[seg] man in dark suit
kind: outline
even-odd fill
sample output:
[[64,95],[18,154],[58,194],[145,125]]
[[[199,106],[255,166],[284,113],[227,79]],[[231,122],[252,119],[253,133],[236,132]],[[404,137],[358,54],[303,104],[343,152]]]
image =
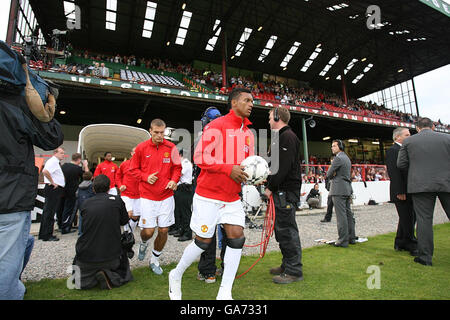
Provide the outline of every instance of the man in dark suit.
[[418,134],[405,139],[399,152],[397,162],[397,166],[401,169],[408,169],[407,189],[407,193],[412,194],[413,205],[417,220],[418,257],[414,259],[415,262],[431,266],[434,247],[433,234],[433,216],[436,197],[438,197],[449,219],[450,219],[450,170],[449,162],[450,156],[450,135],[441,133],[434,132],[434,126],[432,121],[427,118],[422,118],[417,122],[416,126]]
[[414,235],[415,214],[413,208],[412,199],[410,194],[407,194],[407,171],[401,170],[397,167],[397,160],[399,151],[404,139],[410,136],[409,129],[400,127],[393,130],[393,136],[394,144],[386,153],[386,163],[388,172],[390,179],[390,199],[395,205],[399,218],[396,236],[394,243],[394,247],[396,251],[406,250],[410,252],[412,256],[417,256],[417,241]]
[[331,149],[335,157],[327,173],[327,178],[330,179],[330,191],[335,209],[337,222],[338,233],[339,239],[334,244],[334,246],[341,247],[348,247],[348,244],[355,244],[355,222],[353,214],[350,207],[351,197],[353,191],[351,185],[351,161],[344,151],[344,143],[340,140],[333,140]]

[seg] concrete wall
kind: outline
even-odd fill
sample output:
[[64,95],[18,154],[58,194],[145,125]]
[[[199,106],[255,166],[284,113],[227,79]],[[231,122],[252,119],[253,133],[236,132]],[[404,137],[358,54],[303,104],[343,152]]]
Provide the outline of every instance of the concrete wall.
[[[352,186],[354,194],[353,205],[362,205],[367,204],[369,200],[373,199],[378,203],[388,202],[390,199],[389,191],[390,181],[369,181],[365,183],[367,186],[366,188],[363,182],[352,182]],[[325,183],[319,183],[319,190],[321,193],[322,199],[321,206],[326,208],[327,204],[328,192],[325,188]],[[314,184],[302,184],[301,193],[307,192],[301,197],[302,207],[306,202],[306,198],[309,192],[314,186]]]

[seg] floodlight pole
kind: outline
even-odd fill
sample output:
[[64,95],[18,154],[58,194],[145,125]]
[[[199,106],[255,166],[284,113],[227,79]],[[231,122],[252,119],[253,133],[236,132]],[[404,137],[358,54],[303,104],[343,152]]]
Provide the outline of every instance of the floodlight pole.
[[5,41],[10,47],[14,41],[14,37],[17,20],[18,6],[18,1],[12,0],[10,6],[9,18],[7,32],[6,41]]
[[223,42],[222,43],[222,87],[226,88],[228,87],[227,82],[227,34],[224,27],[222,39]]
[[303,146],[304,156],[306,168],[306,174],[310,173],[309,172],[309,162],[308,147],[307,136],[306,125],[306,121],[304,117],[302,117],[302,126],[303,142]]
[[419,110],[418,105],[416,92],[414,78],[415,77],[411,76],[411,79],[413,90],[415,103],[417,116],[417,117],[421,116],[419,114]]
[[347,108],[348,104],[347,89],[346,90],[345,76],[343,70],[341,73],[342,95],[344,99],[344,102]]

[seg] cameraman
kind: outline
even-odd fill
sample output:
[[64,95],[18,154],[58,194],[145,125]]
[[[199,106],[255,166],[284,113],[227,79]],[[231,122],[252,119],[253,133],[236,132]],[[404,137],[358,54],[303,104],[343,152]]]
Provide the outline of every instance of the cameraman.
[[272,194],[276,213],[275,218],[275,236],[279,244],[282,255],[282,263],[280,267],[273,268],[269,271],[273,276],[273,281],[278,284],[285,284],[303,280],[302,265],[301,261],[302,253],[298,227],[295,219],[296,205],[299,201],[301,186],[300,153],[300,142],[297,136],[288,125],[290,118],[290,114],[288,109],[283,107],[273,108],[269,113],[269,123],[272,131],[278,131],[279,135],[279,142],[277,147],[273,143],[271,148],[275,147],[279,149],[279,160],[278,172],[269,176],[265,194],[269,199]]
[[[48,95],[43,102],[39,97],[36,105],[27,102],[29,92],[36,93],[36,91],[31,83],[27,86],[25,96],[23,93],[28,71],[24,58],[9,48],[4,42],[0,41],[0,151],[0,274],[0,300],[12,299],[17,300],[23,299],[25,288],[19,278],[22,270],[25,251],[31,223],[30,213],[34,206],[37,193],[38,177],[38,169],[35,165],[33,144],[44,150],[53,150],[63,143],[63,136],[59,122],[54,119],[52,114],[43,121],[38,120],[35,112],[43,111],[48,116],[49,114],[43,104],[48,108]],[[33,79],[38,81],[49,90],[48,84],[34,74]]]

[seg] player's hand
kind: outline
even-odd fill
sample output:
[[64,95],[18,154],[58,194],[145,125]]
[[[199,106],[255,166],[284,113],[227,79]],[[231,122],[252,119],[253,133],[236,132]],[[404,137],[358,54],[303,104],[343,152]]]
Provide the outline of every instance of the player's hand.
[[406,199],[406,194],[398,194],[397,197],[399,200],[405,201]]
[[159,173],[157,172],[153,173],[148,176],[147,182],[150,184],[154,184],[158,179],[158,177],[156,175]]
[[176,190],[177,188],[177,183],[171,180],[172,181],[169,181],[165,189]]
[[248,177],[247,173],[244,172],[244,166],[234,165],[231,172],[230,176],[234,181],[238,183],[242,183],[246,181]]
[[270,189],[266,188],[265,190],[265,194],[268,199],[270,199],[271,195],[272,195],[272,191]]
[[125,191],[127,187],[125,186],[127,185],[121,185],[119,189],[121,192]]

